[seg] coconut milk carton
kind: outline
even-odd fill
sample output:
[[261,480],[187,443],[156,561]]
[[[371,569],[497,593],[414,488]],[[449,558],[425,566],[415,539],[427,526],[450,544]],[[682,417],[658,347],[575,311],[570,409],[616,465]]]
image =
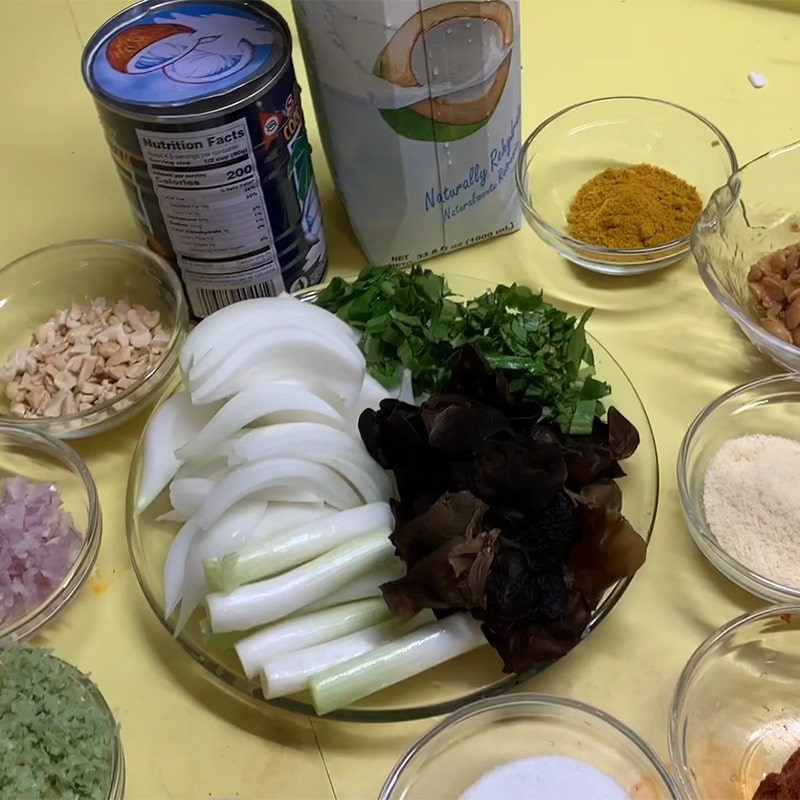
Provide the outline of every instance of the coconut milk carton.
[[519,229],[520,217],[513,172],[520,145],[520,76],[519,0],[292,0],[322,140],[336,184],[362,248],[371,263],[403,265]]

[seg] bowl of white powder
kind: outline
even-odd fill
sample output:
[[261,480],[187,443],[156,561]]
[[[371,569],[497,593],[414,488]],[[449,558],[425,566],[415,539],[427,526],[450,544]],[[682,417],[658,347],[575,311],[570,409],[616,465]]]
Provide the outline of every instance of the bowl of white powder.
[[740,386],[725,393],[703,410],[686,432],[678,457],[678,481],[682,507],[692,536],[699,549],[722,574],[751,593],[772,602],[797,602],[800,598],[800,375],[778,375]]
[[380,793],[380,800],[429,800],[435,798],[466,800],[492,800],[534,797],[538,800],[564,800],[568,798],[591,798],[595,800],[678,800],[680,796],[674,780],[653,750],[635,733],[604,712],[575,701],[542,694],[518,693],[483,700],[466,706],[434,727],[407,751],[391,772]]

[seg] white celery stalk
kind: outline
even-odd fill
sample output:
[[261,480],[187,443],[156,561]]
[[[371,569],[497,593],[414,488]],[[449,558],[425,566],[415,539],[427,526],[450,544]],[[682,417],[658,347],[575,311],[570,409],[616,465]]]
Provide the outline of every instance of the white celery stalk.
[[227,594],[218,593],[210,594],[206,600],[213,632],[217,633],[248,629],[257,625],[270,623],[320,599],[342,587],[361,574],[377,567],[393,552],[393,547],[384,531],[377,531],[348,542],[315,559],[278,576],[241,587]]
[[390,506],[385,503],[375,503],[346,510],[289,530],[268,540],[251,544],[217,558],[207,560],[204,565],[207,582],[212,589],[227,592],[258,579],[267,578],[302,564],[327,552],[335,547],[372,531],[383,531],[385,538],[390,535],[393,518]]
[[235,648],[245,673],[250,678],[255,677],[262,665],[269,658],[329,641],[384,621],[390,617],[390,613],[381,597],[376,597],[344,604],[319,611],[295,616],[269,626],[236,642]]
[[316,712],[321,715],[346,706],[364,697],[486,644],[479,623],[466,613],[453,615],[419,629],[312,677],[309,684]]
[[401,635],[412,631],[434,619],[432,612],[425,610],[411,619],[397,617],[373,626],[330,641],[280,655],[268,654],[260,670],[262,691],[266,700],[301,692],[308,687],[309,681],[313,676],[369,652]]
[[392,556],[384,560],[380,566],[354,579],[346,585],[324,597],[304,607],[301,611],[304,613],[327,608],[356,600],[382,597],[380,586],[384,584],[398,579],[406,574],[405,564],[398,558]]

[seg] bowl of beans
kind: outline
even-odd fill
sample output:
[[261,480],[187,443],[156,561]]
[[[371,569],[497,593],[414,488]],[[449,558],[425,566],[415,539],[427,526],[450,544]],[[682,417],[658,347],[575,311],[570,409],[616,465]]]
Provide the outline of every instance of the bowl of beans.
[[516,167],[516,181],[525,218],[539,237],[570,262],[594,272],[620,277],[650,272],[673,264],[688,254],[691,230],[710,194],[738,168],[736,156],[726,137],[713,123],[692,111],[667,101],[649,97],[606,97],[571,105],[543,121],[523,143]]
[[691,536],[699,549],[722,574],[752,594],[772,602],[800,602],[800,463],[800,375],[781,374],[738,386],[723,394],[703,410],[689,427],[679,451],[677,473],[681,503]]
[[136,243],[112,240],[79,240],[52,245],[25,255],[0,269],[0,299],[4,320],[0,337],[0,421],[64,438],[80,438],[102,432],[123,423],[158,399],[173,383],[179,350],[188,328],[188,313],[181,286],[175,272],[163,258]]
[[701,277],[710,293],[757,349],[783,368],[800,372],[800,209],[793,189],[795,176],[800,177],[800,142],[760,156],[733,173],[727,182],[714,192],[694,229],[691,245]]

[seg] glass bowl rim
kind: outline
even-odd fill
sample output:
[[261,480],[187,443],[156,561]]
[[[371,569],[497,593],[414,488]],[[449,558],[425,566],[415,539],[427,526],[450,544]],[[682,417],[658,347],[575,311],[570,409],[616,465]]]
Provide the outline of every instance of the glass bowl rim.
[[788,381],[795,384],[800,393],[800,374],[780,373],[735,386],[723,393],[702,409],[689,426],[680,445],[677,463],[677,477],[680,500],[684,516],[694,543],[718,571],[747,591],[775,603],[775,597],[780,598],[777,602],[800,602],[800,589],[783,585],[749,569],[728,553],[716,542],[708,525],[694,513],[691,493],[688,484],[688,465],[689,451],[696,437],[711,416],[726,402],[752,390],[762,390],[777,384]]
[[104,245],[123,250],[131,251],[151,262],[165,279],[175,302],[175,323],[161,358],[136,382],[105,402],[75,413],[56,417],[20,418],[7,414],[0,414],[0,422],[12,423],[16,426],[47,432],[52,428],[71,422],[81,422],[81,429],[90,428],[102,415],[109,412],[114,414],[116,405],[131,396],[153,379],[166,367],[165,373],[149,391],[142,396],[134,405],[138,405],[150,398],[152,393],[169,378],[177,363],[178,350],[188,329],[188,308],[182,287],[175,271],[163,257],[139,243],[113,238],[85,238],[56,242],[28,252],[0,267],[0,281],[6,273],[30,258],[43,255],[52,251],[67,250],[71,248]]
[[697,670],[718,647],[731,636],[748,625],[772,617],[779,618],[783,615],[800,615],[800,603],[794,602],[767,606],[750,612],[744,613],[725,623],[707,637],[696,649],[684,666],[675,687],[669,709],[668,747],[671,760],[676,772],[676,779],[688,800],[702,800],[694,790],[691,778],[692,770],[686,762],[679,726],[679,716],[685,704]]
[[113,712],[100,688],[94,683],[89,674],[84,672],[70,663],[59,659],[77,672],[76,678],[92,697],[94,701],[102,710],[112,725],[113,733],[111,759],[111,779],[107,796],[108,800],[122,800],[125,792],[126,774],[124,752],[120,732],[120,727]]
[[[54,653],[50,648],[42,648],[22,643],[17,646],[46,651],[49,657],[58,661],[67,667],[71,680],[75,680],[87,693],[111,724],[113,733],[111,745],[111,766],[107,800],[122,800],[124,795],[126,776],[124,752],[120,734],[120,727],[105,697],[99,687],[95,684],[90,675]],[[0,638],[0,655],[7,644]]]
[[[795,360],[800,360],[800,347],[786,343],[768,333],[751,319],[729,293],[716,279],[716,271],[711,261],[699,255],[699,237],[715,230],[721,216],[728,214],[737,203],[741,193],[738,182],[741,175],[750,167],[762,161],[779,157],[800,147],[800,139],[785,146],[768,151],[752,159],[731,173],[727,181],[714,191],[692,230],[690,238],[690,247],[697,264],[698,272],[704,284],[712,296],[734,320],[740,327],[768,350],[773,350]],[[718,212],[719,199],[726,190],[732,195],[723,212]]]
[[577,700],[544,693],[517,692],[497,697],[488,697],[463,707],[435,725],[415,741],[398,760],[386,779],[379,794],[379,800],[389,800],[397,783],[404,772],[418,755],[435,740],[452,729],[471,719],[492,711],[509,707],[520,709],[526,708],[559,711],[565,709],[608,726],[628,740],[654,768],[666,785],[675,800],[680,797],[676,781],[654,750],[641,736],[616,718],[600,709]]
[[37,632],[59,614],[74,597],[86,581],[97,559],[102,537],[102,514],[95,482],[85,462],[75,450],[61,440],[42,431],[33,429],[25,429],[12,425],[0,423],[0,436],[15,439],[24,446],[37,445],[79,477],[83,485],[88,507],[86,528],[80,550],[61,583],[43,603],[4,627],[0,627],[0,644],[5,641],[20,641]]
[[[356,723],[376,723],[381,724],[426,719],[451,713],[479,700],[503,695],[556,663],[545,661],[534,670],[520,674],[505,675],[492,685],[471,691],[467,696],[442,702],[397,709],[362,709],[346,707],[319,717],[308,703],[287,697],[264,700],[243,690],[239,685],[244,679],[209,661],[205,654],[190,645],[182,633],[175,638],[173,625],[163,618],[163,610],[148,588],[135,556],[135,545],[133,536],[135,467],[139,460],[146,426],[136,446],[132,459],[127,482],[125,503],[126,537],[130,559],[137,582],[149,606],[162,626],[192,660],[204,668],[205,674],[224,690],[254,708],[262,710],[272,707],[314,719]],[[598,349],[620,372],[637,401],[646,425],[645,430],[652,445],[654,468],[654,501],[651,518],[646,531],[639,531],[649,550],[658,514],[661,483],[658,448],[650,418],[640,394],[616,358],[587,330],[587,339],[593,350]],[[636,576],[633,575],[618,582],[611,588],[588,622],[580,644],[611,612]],[[304,302],[312,302],[330,281],[298,291],[293,295]],[[456,273],[449,273],[444,276],[448,281],[465,281],[481,285],[484,290],[491,288],[491,281]]]
[[515,178],[518,195],[526,216],[530,216],[549,234],[574,249],[579,249],[600,259],[607,257],[641,257],[674,256],[676,252],[688,250],[692,237],[691,233],[667,243],[647,248],[622,250],[590,244],[574,238],[545,221],[529,201],[525,189],[525,182],[528,172],[526,156],[535,139],[552,123],[574,110],[595,104],[612,101],[640,101],[662,105],[690,115],[710,129],[717,138],[727,154],[732,175],[739,171],[738,159],[730,142],[723,132],[707,118],[681,105],[668,100],[640,95],[619,95],[588,99],[568,106],[556,112],[540,123],[523,142],[516,163]]

